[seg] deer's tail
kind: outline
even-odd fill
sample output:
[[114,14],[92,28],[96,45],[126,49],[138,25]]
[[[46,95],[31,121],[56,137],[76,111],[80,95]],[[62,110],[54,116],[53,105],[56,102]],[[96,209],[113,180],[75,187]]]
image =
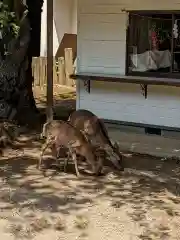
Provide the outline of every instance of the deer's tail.
[[46,137],[47,131],[48,125],[49,127],[50,122],[46,122],[43,126],[42,132],[41,135],[42,139],[44,137]]

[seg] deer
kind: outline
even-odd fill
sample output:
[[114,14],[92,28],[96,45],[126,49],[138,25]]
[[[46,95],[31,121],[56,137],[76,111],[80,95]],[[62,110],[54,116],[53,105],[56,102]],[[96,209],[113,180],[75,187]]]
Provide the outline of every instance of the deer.
[[17,142],[17,138],[19,135],[19,126],[14,122],[10,120],[1,119],[0,122],[0,156],[2,156],[4,155],[4,151],[6,147],[13,147],[15,142]]
[[14,141],[17,141],[17,138],[19,134],[19,126],[15,123],[11,121],[7,120],[4,120],[0,121],[0,153],[3,154],[3,149],[4,149],[8,146],[12,146]]
[[48,147],[50,147],[58,153],[62,147],[62,146],[68,149],[69,152],[64,164],[64,168],[65,170],[69,159],[70,154],[75,165],[75,169],[77,177],[81,176],[80,175],[77,163],[77,159],[76,155],[78,154],[84,157],[91,166],[92,170],[95,175],[99,175],[102,169],[102,158],[98,159],[98,156],[95,155],[94,150],[92,146],[87,140],[81,131],[80,131],[73,126],[69,123],[61,120],[53,120],[48,122],[43,125],[43,129],[40,137],[42,138],[46,138],[46,142],[45,143],[42,147],[41,154],[38,163],[37,167],[39,170],[42,163],[42,158],[45,151]]
[[105,148],[107,152],[110,151],[112,155],[113,155],[115,159],[110,159],[114,166],[119,170],[123,171],[124,169],[122,162],[122,154],[120,153],[118,144],[116,143],[113,145],[108,135],[108,131],[106,129],[104,122],[100,119],[93,113],[90,111],[84,109],[80,109],[71,113],[68,119],[68,122],[75,127],[84,133],[87,139],[92,142],[92,140],[99,144]]

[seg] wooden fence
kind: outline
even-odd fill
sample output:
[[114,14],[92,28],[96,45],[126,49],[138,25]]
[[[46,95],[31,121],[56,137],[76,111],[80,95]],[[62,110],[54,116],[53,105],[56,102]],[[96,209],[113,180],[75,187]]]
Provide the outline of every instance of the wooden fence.
[[[60,57],[57,59],[54,58],[53,73],[53,84],[63,85],[75,87],[75,82],[68,76],[73,73],[74,73],[75,69],[73,63],[73,56],[72,49],[70,48],[66,48],[65,51],[64,57]],[[32,74],[34,78],[34,86],[38,86],[42,87],[46,84],[47,78],[47,58],[45,57],[34,57],[32,60]]]

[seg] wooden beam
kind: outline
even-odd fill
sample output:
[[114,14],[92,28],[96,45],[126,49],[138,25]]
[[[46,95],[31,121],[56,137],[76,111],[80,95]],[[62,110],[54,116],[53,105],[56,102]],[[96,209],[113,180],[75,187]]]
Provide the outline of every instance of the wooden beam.
[[74,79],[86,81],[93,81],[106,82],[125,83],[139,84],[152,85],[171,86],[180,87],[180,80],[175,78],[163,78],[139,76],[132,76],[114,75],[108,75],[89,73],[83,73],[79,74],[73,74],[69,76],[73,79]]
[[53,0],[47,0],[47,121],[53,120]]

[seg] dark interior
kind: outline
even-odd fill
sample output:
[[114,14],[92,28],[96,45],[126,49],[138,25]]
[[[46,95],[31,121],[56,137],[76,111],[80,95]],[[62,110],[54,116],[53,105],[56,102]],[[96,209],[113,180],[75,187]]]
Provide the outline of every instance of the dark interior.
[[28,14],[32,30],[31,33],[31,39],[30,48],[30,52],[32,56],[39,56],[40,54],[40,45],[41,27],[41,13],[43,4],[43,0],[27,0],[27,5],[29,10],[29,14]]
[[[167,54],[164,58],[165,65],[162,59],[155,69],[149,69],[142,71],[142,75],[148,73],[153,75],[153,73],[161,73],[169,73],[180,74],[180,14],[164,13],[158,13],[146,12],[144,13],[134,12],[130,14],[130,19],[128,39],[128,52],[129,72],[135,75],[139,74],[138,71],[133,71],[134,63],[131,56],[136,54],[138,57],[144,53],[153,55],[152,58],[156,65],[159,56],[156,57],[155,53],[159,52],[163,55]],[[178,30],[178,36],[175,36],[173,29],[176,23]],[[169,62],[167,63],[167,58]]]

